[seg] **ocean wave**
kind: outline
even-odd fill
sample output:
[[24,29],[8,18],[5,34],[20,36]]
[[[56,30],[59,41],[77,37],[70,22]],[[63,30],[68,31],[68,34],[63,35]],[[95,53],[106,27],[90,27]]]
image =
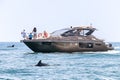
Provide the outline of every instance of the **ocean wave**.
[[14,77],[10,75],[11,76],[0,76],[0,80],[22,80],[22,79],[15,77]]
[[104,76],[99,76],[99,74],[95,80],[116,80],[116,79]]

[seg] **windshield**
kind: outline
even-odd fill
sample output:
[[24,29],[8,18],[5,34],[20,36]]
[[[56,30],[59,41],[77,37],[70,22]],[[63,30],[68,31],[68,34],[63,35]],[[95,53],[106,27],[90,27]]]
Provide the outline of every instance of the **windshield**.
[[51,36],[62,36],[60,35],[64,33],[65,32],[66,32],[70,30],[70,28],[66,28],[66,29],[57,30],[51,33]]
[[92,30],[88,30],[76,29],[72,29],[74,30],[70,30],[63,33],[62,36],[66,36],[64,37],[71,36],[86,36],[91,35],[93,31]]
[[72,36],[87,36],[92,34],[95,30],[93,27],[93,29],[85,28],[86,29],[82,28],[65,28],[67,29],[63,29],[55,31],[52,33],[51,32],[51,36],[57,37],[58,36],[65,36],[63,37]]

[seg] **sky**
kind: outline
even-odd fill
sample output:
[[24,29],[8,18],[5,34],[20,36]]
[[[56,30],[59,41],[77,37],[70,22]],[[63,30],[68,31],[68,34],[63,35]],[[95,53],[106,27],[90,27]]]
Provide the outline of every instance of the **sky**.
[[35,26],[37,28],[37,32],[42,32],[45,30],[49,32],[50,33],[53,31],[60,29],[65,28],[72,26],[89,26],[91,23],[93,27],[97,28],[97,31],[93,34],[97,37],[101,39],[103,39],[108,42],[119,42],[120,40],[119,33],[120,35],[120,0],[0,0],[0,42],[18,42],[22,39],[21,34],[21,30],[22,32],[24,28],[29,34]]

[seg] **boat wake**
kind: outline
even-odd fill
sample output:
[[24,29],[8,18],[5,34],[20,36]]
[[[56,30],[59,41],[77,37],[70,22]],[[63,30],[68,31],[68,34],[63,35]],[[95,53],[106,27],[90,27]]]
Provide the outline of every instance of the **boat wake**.
[[83,53],[88,54],[119,54],[120,52],[119,50],[111,50],[107,51],[103,51],[93,52],[75,52],[78,53],[85,54]]

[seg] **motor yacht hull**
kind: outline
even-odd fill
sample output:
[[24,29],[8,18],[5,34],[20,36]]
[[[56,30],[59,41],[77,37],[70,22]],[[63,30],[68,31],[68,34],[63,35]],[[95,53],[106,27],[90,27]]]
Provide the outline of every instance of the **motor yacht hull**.
[[97,42],[89,41],[56,41],[42,40],[23,40],[23,41],[29,48],[35,52],[78,52],[93,51],[104,51],[111,50],[114,48],[110,48],[105,45],[105,43],[100,41],[101,42],[95,41]]

